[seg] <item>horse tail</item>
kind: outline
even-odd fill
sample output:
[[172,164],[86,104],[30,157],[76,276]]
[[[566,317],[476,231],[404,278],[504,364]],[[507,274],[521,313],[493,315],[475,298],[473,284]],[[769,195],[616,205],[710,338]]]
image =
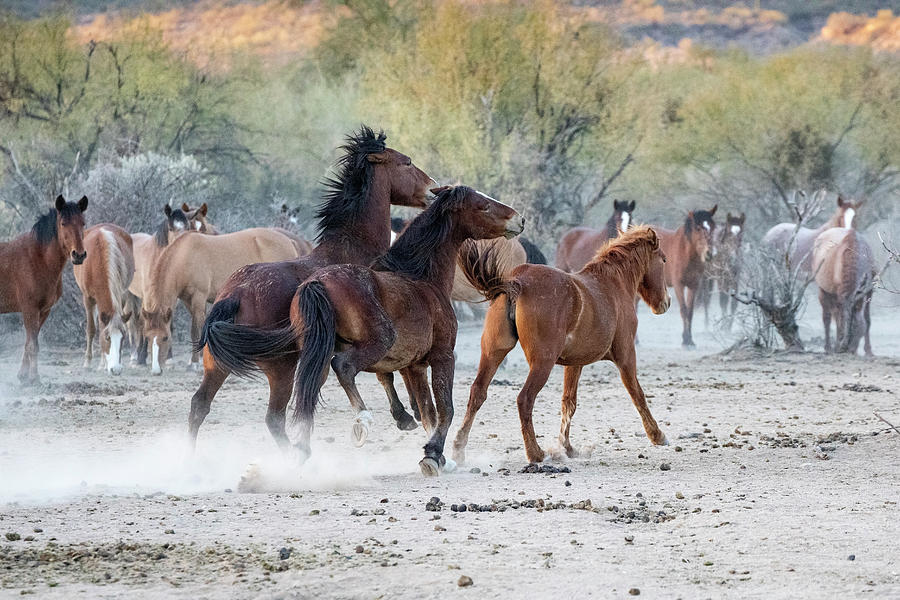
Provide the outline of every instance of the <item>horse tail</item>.
[[101,232],[106,249],[107,265],[107,283],[112,305],[117,315],[121,315],[128,299],[128,287],[131,283],[134,271],[118,243],[114,233],[108,229],[102,227]]
[[514,280],[505,280],[502,273],[501,263],[496,246],[490,246],[481,251],[475,243],[467,242],[460,250],[458,258],[458,264],[469,283],[491,303],[504,294],[510,297],[511,302],[517,297],[519,292],[519,283]]
[[545,265],[548,264],[546,257],[535,243],[525,237],[519,236],[519,241],[526,253],[526,261],[530,264],[541,264]]
[[323,377],[334,353],[336,332],[335,327],[335,311],[323,283],[314,279],[301,285],[295,296],[298,306],[298,313],[303,323],[292,322],[299,340],[300,355],[296,370],[293,389],[295,403],[293,416],[295,421],[310,422],[313,417],[319,400]]
[[259,369],[257,361],[276,358],[296,351],[296,336],[293,329],[289,324],[283,327],[274,329],[259,329],[234,323],[240,304],[238,298],[226,297],[214,303],[204,322],[195,351],[200,352],[205,346],[219,367],[240,377],[251,377],[256,375]]

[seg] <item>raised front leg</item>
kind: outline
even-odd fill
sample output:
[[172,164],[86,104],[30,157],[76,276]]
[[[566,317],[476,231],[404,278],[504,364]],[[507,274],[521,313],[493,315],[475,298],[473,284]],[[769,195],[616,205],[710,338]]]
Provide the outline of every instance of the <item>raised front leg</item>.
[[[418,427],[416,420],[408,413],[400,400],[398,395],[394,386],[394,377],[393,373],[379,373],[375,375],[384,389],[389,401],[391,414],[399,430],[412,430]],[[411,396],[411,404],[415,402]]]
[[641,418],[646,434],[654,445],[668,445],[667,440],[652,415],[647,405],[645,396],[636,376],[636,358],[633,347],[623,349],[615,359],[622,381],[632,400]]
[[437,476],[446,465],[448,471],[453,469],[456,465],[448,464],[443,454],[446,438],[454,413],[454,408],[452,400],[452,391],[454,371],[454,358],[451,348],[446,352],[430,358],[430,364],[432,371],[432,386],[438,418],[436,427],[432,430],[430,439],[424,447],[425,455],[419,464],[424,476]]
[[94,308],[95,304],[92,299],[87,296],[83,296],[83,301],[85,312],[86,345],[84,361],[84,367],[89,369],[92,359],[92,348],[93,342],[96,332],[96,326],[94,316]]
[[564,389],[562,398],[561,415],[561,422],[559,440],[561,445],[565,450],[568,457],[573,458],[577,456],[577,453],[571,445],[569,436],[571,420],[576,410],[577,404],[577,390],[578,384],[583,367],[580,364],[575,366],[566,366],[564,373]]

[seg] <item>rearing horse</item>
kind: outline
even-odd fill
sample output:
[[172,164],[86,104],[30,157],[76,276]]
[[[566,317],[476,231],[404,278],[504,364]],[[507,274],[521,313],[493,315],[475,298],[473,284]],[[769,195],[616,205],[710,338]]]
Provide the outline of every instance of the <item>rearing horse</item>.
[[577,272],[593,259],[598,249],[609,240],[616,238],[620,231],[626,231],[630,225],[636,201],[625,201],[613,200],[614,211],[604,228],[599,230],[583,226],[573,228],[564,234],[559,243],[556,254],[555,267],[568,272]]
[[[233,273],[221,290],[204,323],[199,344],[203,349],[204,378],[192,399],[188,430],[193,442],[216,394],[230,373],[246,376],[259,369],[267,376],[270,392],[266,422],[271,434],[282,449],[290,449],[290,443],[285,431],[285,412],[293,387],[293,375],[298,355],[292,342],[278,357],[267,354],[271,331],[284,326],[289,320],[291,302],[298,286],[317,269],[332,264],[367,264],[388,250],[390,243],[390,204],[424,208],[429,188],[434,186],[434,180],[413,164],[409,157],[386,146],[384,135],[364,126],[346,139],[336,178],[326,180],[325,200],[318,210],[318,246],[308,255],[296,260],[250,265]],[[392,412],[400,428],[414,428],[417,424],[399,403],[395,407],[392,399]]]
[[24,385],[39,383],[37,367],[38,335],[52,307],[62,295],[62,272],[70,257],[74,264],[81,264],[86,257],[83,240],[85,221],[83,215],[89,205],[86,195],[77,203],[67,202],[61,194],[56,199],[54,208],[38,219],[30,231],[8,242],[0,243],[0,313],[22,313],[26,336],[24,352],[18,378]]
[[686,347],[694,347],[692,335],[692,320],[696,293],[701,282],[706,262],[714,255],[713,235],[716,227],[713,217],[717,209],[716,204],[712,209],[689,212],[682,226],[674,231],[659,227],[654,227],[659,237],[660,245],[667,258],[665,273],[667,285],[673,287],[679,304],[683,324],[682,345]]

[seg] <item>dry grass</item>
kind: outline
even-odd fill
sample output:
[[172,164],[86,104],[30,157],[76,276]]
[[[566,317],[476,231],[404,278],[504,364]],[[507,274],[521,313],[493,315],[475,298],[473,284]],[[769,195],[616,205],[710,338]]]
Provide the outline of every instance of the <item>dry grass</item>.
[[875,17],[869,17],[865,15],[855,15],[844,12],[833,13],[829,18],[826,25],[822,28],[820,39],[834,43],[850,45],[869,46],[878,51],[896,52],[900,50],[900,16],[895,16],[890,9],[879,10]]

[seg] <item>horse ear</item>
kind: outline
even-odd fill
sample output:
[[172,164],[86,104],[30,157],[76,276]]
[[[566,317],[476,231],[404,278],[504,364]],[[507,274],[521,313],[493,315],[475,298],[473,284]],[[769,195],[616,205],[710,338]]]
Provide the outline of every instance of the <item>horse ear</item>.
[[844,201],[843,197],[839,194],[837,198],[837,206],[839,207],[843,207],[844,205]]
[[659,240],[658,235],[654,229],[650,228],[649,231],[651,235],[651,247],[653,251],[659,249]]
[[740,222],[742,225],[746,222],[745,221],[746,216],[744,212],[741,212],[740,215]]
[[208,207],[206,203],[204,202],[201,206],[199,210],[199,211],[204,217],[206,216],[208,211]]
[[614,210],[617,211],[624,210],[624,208],[620,202],[619,200],[614,199],[613,202]]
[[711,217],[716,213],[717,209],[717,204],[713,206],[713,208],[709,211],[710,213],[710,217]]
[[87,196],[82,196],[78,203],[78,207],[80,211],[82,213],[86,212],[88,205],[88,200]]
[[635,208],[636,204],[637,203],[633,200],[628,203],[627,210],[629,212],[633,212]]
[[288,208],[286,204],[282,204],[281,207],[281,211],[282,213],[286,213],[288,212]]
[[62,194],[58,195],[55,201],[55,207],[57,211],[62,211],[66,204],[65,198],[64,198]]
[[442,186],[434,188],[431,188],[429,191],[436,196],[450,189],[452,187],[448,185],[449,186]]
[[368,162],[375,164],[380,164],[388,161],[385,153],[373,153],[366,156]]
[[190,210],[189,206],[187,203],[183,203],[181,207],[181,210],[186,213],[188,213]]
[[172,208],[167,203],[164,207],[164,212],[166,216],[167,217],[171,217],[172,212]]
[[685,232],[688,236],[692,233],[694,222],[694,212],[690,211],[685,222]]

